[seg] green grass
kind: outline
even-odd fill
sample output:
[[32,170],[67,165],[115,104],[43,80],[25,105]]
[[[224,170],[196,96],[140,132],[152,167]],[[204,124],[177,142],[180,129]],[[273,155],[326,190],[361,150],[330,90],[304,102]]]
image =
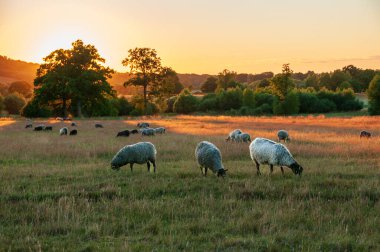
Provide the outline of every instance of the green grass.
[[[152,138],[137,136],[122,139],[114,137],[116,131],[126,126],[120,121],[104,121],[105,129],[93,129],[93,121],[79,121],[79,135],[75,137],[59,137],[57,133],[58,124],[53,133],[33,132],[23,129],[23,121],[0,129],[0,251],[24,251],[28,250],[59,251],[127,250],[158,251],[211,251],[376,251],[380,250],[380,178],[378,157],[372,154],[364,157],[354,153],[349,157],[344,153],[333,153],[327,156],[298,154],[297,157],[305,169],[302,178],[294,176],[288,168],[283,178],[278,167],[271,176],[266,166],[262,167],[263,176],[256,176],[256,170],[249,157],[247,144],[226,144],[221,136],[199,136],[170,133]],[[115,152],[124,145],[147,139],[153,142],[158,150],[157,173],[148,173],[146,166],[135,165],[133,174],[127,166],[117,172],[110,169],[110,161]],[[229,169],[228,176],[224,179],[211,175],[203,177],[194,160],[195,145],[202,140],[213,141],[222,151],[225,167]],[[300,140],[299,145],[309,144]]]

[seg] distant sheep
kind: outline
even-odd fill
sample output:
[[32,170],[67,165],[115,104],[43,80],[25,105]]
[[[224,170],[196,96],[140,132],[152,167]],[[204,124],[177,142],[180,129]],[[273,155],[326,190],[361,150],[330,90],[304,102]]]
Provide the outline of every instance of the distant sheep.
[[126,130],[118,132],[116,137],[123,136],[128,137],[130,135],[130,131],[129,130]]
[[45,128],[44,126],[44,131],[52,131],[53,129],[53,127],[51,126],[46,126]]
[[155,134],[155,130],[151,128],[144,128],[143,130],[142,128],[141,134],[142,132],[142,136],[154,136]]
[[71,125],[73,127],[77,126],[77,123],[76,122],[72,122]]
[[360,132],[360,138],[364,137],[367,138],[371,138],[371,133],[367,131],[364,131],[364,130]]
[[282,139],[286,144],[286,142],[291,140],[289,136],[289,133],[285,130],[279,130],[277,134],[278,138],[278,142],[281,142]]
[[142,123],[139,123],[138,122],[137,127],[142,128],[147,128],[151,125],[149,123],[145,122],[140,122]]
[[39,125],[35,127],[34,130],[35,131],[40,131],[44,130],[45,126],[43,125]]
[[95,126],[95,128],[103,128],[103,125],[99,123],[96,123]]
[[32,128],[34,126],[30,123],[26,125],[25,128]]
[[237,134],[235,137],[235,141],[238,142],[250,143],[251,142],[251,138],[249,134],[247,133],[240,133],[242,134]]
[[154,172],[156,172],[156,156],[157,152],[155,147],[152,143],[148,142],[140,142],[135,144],[126,146],[121,149],[117,153],[113,158],[111,162],[111,168],[115,170],[119,170],[124,165],[130,164],[131,171],[133,171],[133,167],[134,163],[141,164],[147,163],[148,173],[150,170],[150,163],[152,163],[154,168]]
[[273,166],[280,166],[283,175],[284,173],[283,166],[287,166],[292,170],[294,174],[302,175],[303,167],[298,164],[289,151],[285,146],[280,143],[277,143],[268,139],[262,138],[255,138],[249,147],[251,159],[255,162],[257,170],[257,174],[260,175],[260,164],[269,164],[271,174],[273,171]]
[[220,150],[213,144],[207,141],[202,141],[196,146],[195,153],[195,157],[198,164],[203,174],[203,168],[205,168],[204,176],[208,175],[207,174],[207,170],[210,169],[219,176],[225,176],[226,174],[227,169],[224,169],[224,167],[222,163],[222,158]]
[[236,140],[236,136],[242,133],[243,132],[239,129],[236,129],[232,131],[229,133],[228,139],[227,137],[226,141],[231,141],[229,140],[234,141]]
[[155,128],[154,130],[156,134],[161,134],[166,133],[166,129],[163,127],[158,127],[160,128]]
[[65,119],[61,117],[56,117],[56,120],[61,121],[63,121]]
[[64,127],[60,129],[59,132],[60,136],[65,135],[69,134],[68,133],[68,128],[66,127]]
[[73,120],[69,117],[64,117],[63,120],[66,121],[70,121]]
[[134,129],[129,132],[132,134],[136,134],[140,132],[136,129]]
[[71,130],[69,134],[70,135],[77,135],[77,133],[78,133],[76,129],[72,130]]

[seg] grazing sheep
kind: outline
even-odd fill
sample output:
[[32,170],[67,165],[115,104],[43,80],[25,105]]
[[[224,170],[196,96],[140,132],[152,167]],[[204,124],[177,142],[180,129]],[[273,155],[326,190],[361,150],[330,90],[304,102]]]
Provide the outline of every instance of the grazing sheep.
[[72,130],[71,130],[69,134],[70,135],[77,135],[77,133],[78,133],[76,129]]
[[67,135],[68,131],[68,128],[66,127],[64,127],[60,129],[59,132],[60,136],[65,135]]
[[95,128],[103,128],[103,125],[99,123],[96,123],[95,126]]
[[40,131],[44,130],[45,126],[43,125],[39,125],[35,127],[34,130],[35,131]]
[[136,129],[134,129],[129,132],[132,134],[136,134],[140,132]]
[[25,128],[32,128],[34,126],[30,123],[26,125]]
[[143,130],[142,128],[141,134],[142,132],[142,136],[154,136],[155,134],[155,130],[151,128],[144,128]]
[[196,146],[195,153],[195,157],[200,168],[203,174],[203,167],[205,168],[204,177],[205,175],[206,177],[208,168],[210,169],[219,176],[223,176],[223,178],[226,174],[227,169],[224,169],[224,167],[222,163],[222,159],[220,150],[213,144],[207,141],[202,141]]
[[270,165],[270,172],[273,173],[273,166],[280,166],[283,175],[284,173],[283,166],[287,166],[292,170],[294,174],[302,175],[303,167],[298,164],[289,151],[285,146],[280,143],[277,143],[268,139],[262,138],[255,138],[249,147],[251,159],[255,162],[257,170],[257,174],[260,175],[260,164],[266,164]]
[[63,120],[66,121],[70,121],[73,120],[69,117],[64,117]]
[[278,138],[278,142],[281,142],[282,139],[286,144],[286,141],[290,141],[291,139],[290,140],[289,133],[285,130],[279,130],[277,134]]
[[111,162],[111,168],[117,170],[121,167],[125,165],[130,164],[131,171],[133,171],[133,163],[142,164],[147,163],[148,173],[150,170],[150,162],[152,163],[154,168],[154,172],[156,172],[156,156],[157,152],[155,147],[152,143],[148,142],[140,142],[135,144],[126,146],[121,149],[117,153],[113,158]]
[[56,117],[56,120],[61,121],[65,120],[61,117]]
[[364,130],[360,132],[360,138],[365,137],[366,138],[370,138],[371,137],[371,133],[367,131],[364,131]]
[[129,130],[126,130],[118,132],[116,137],[123,136],[128,137],[130,135],[130,131]]
[[236,129],[232,131],[229,133],[228,139],[227,137],[226,141],[232,140],[230,141],[234,141],[236,140],[236,136],[242,133],[243,132],[239,129]]
[[242,142],[247,143],[251,142],[251,138],[249,134],[247,133],[240,133],[242,134],[237,134],[235,137],[235,141],[238,142]]
[[77,126],[76,122],[72,122],[71,125],[73,127]]
[[44,129],[44,131],[52,131],[53,129],[53,127],[51,126],[46,126]]
[[145,122],[141,122],[143,123],[139,123],[138,122],[137,127],[142,128],[148,128],[150,126],[149,123]]
[[155,128],[154,130],[157,135],[157,133],[161,134],[166,133],[166,129],[163,127],[158,127],[160,128]]

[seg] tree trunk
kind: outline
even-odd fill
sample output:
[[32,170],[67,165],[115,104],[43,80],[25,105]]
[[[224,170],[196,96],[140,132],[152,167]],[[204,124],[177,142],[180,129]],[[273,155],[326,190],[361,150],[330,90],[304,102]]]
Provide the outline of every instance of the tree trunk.
[[81,105],[81,101],[79,99],[77,102],[77,115],[78,117],[82,117]]
[[148,86],[144,85],[144,91],[143,89],[144,93],[144,114],[146,114],[147,110],[147,96],[146,98],[147,94],[147,87]]

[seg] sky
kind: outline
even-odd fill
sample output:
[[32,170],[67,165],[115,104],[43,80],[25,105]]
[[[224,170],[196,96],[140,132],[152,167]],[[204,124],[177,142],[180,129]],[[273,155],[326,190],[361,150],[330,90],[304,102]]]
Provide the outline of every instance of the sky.
[[216,74],[224,69],[228,69],[242,73],[260,73],[266,71],[280,72],[282,64],[288,63],[295,72],[311,70],[318,72],[329,71],[351,64],[363,68],[380,69],[380,0],[183,0],[0,0],[0,54],[15,59],[41,63],[43,58],[53,51],[60,48],[70,48],[73,41],[81,39],[87,44],[93,44],[109,66],[120,72],[126,71],[121,62],[128,54],[129,49],[137,47],[148,47],[156,49],[162,60],[163,65],[171,67],[179,73]]

